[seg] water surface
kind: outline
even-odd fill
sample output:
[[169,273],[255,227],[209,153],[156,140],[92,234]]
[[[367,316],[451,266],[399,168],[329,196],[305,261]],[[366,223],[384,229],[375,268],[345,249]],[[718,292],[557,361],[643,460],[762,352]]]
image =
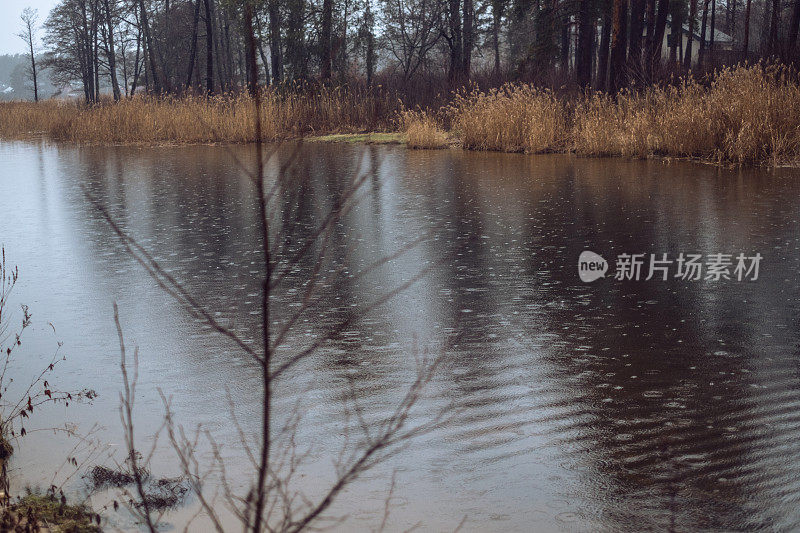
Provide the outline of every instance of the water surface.
[[[354,207],[334,226],[320,289],[324,302],[298,324],[281,355],[288,356],[344,317],[429,267],[428,275],[348,329],[290,375],[279,389],[278,418],[299,406],[306,420],[301,434],[311,453],[298,489],[313,495],[330,475],[330,457],[338,452],[352,382],[360,402],[379,415],[397,402],[414,375],[416,353],[444,354],[444,362],[416,412],[417,420],[452,405],[457,416],[366,476],[342,495],[332,513],[348,519],[337,528],[365,530],[380,525],[393,471],[397,474],[387,529],[401,531],[420,523],[421,530],[454,530],[464,517],[466,531],[641,529],[792,529],[800,526],[800,359],[800,207],[800,181],[795,171],[735,171],[690,164],[450,151],[407,151],[400,147],[319,145],[281,148],[267,170],[295,155],[292,185],[279,194],[273,219],[288,249],[296,249],[331,208],[347,198],[348,182],[360,171],[367,175]],[[139,345],[138,434],[148,448],[163,416],[160,388],[187,429],[201,423],[222,446],[232,485],[241,487],[251,468],[238,443],[225,393],[229,390],[244,432],[258,431],[259,371],[251,359],[197,321],[161,290],[127,252],[82,191],[84,186],[171,274],[249,342],[258,347],[259,271],[258,225],[251,182],[239,165],[252,165],[252,147],[78,147],[38,143],[4,143],[0,145],[0,240],[21,274],[14,301],[29,304],[35,320],[14,370],[29,379],[62,341],[63,361],[54,379],[62,389],[94,388],[100,396],[92,403],[38,412],[30,428],[63,425],[65,418],[107,445],[97,461],[119,451],[122,439],[117,412],[121,382],[111,302],[117,302],[128,343]],[[758,281],[619,281],[608,278],[586,285],[577,278],[577,256],[588,248],[613,261],[619,253],[760,253],[764,257]],[[20,443],[12,465],[15,484],[46,486],[73,473],[62,464],[75,443],[48,431],[32,432]],[[296,307],[313,264],[306,260],[274,298],[275,322],[286,320]],[[355,277],[359,270],[425,233],[429,238],[368,276]],[[175,473],[175,461],[162,437],[153,464],[154,472]],[[197,507],[194,501],[164,519],[181,529]],[[78,472],[65,485],[76,494],[86,489]],[[210,448],[200,446],[200,457],[210,459]]]

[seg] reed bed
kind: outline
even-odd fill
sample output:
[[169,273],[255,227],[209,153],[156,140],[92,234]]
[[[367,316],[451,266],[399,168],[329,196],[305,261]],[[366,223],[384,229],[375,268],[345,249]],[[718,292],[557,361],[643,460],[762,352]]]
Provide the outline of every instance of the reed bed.
[[466,95],[457,95],[449,108],[454,129],[466,149],[537,153],[562,150],[568,145],[568,115],[564,103],[550,92],[527,85],[507,85],[487,92],[473,91]]
[[406,111],[401,114],[400,122],[405,135],[406,147],[414,149],[438,149],[448,147],[449,139],[447,133],[442,129],[438,122],[433,116],[421,111]]
[[697,158],[721,163],[743,165],[771,164],[797,164],[800,160],[800,88],[794,75],[784,66],[759,64],[720,70],[703,83],[688,77],[676,85],[624,91],[616,96],[596,93],[571,98],[554,96],[551,92],[524,85],[509,86],[486,92],[474,92],[465,97],[456,97],[451,109],[453,126],[465,149],[536,153],[552,151],[574,152],[582,155],[638,157],[663,156]]
[[[294,92],[265,88],[262,110],[264,139],[271,140],[311,135],[373,131],[402,131],[410,148],[442,148],[455,138],[464,149],[535,153],[556,151],[591,156],[649,157],[654,156],[687,157],[735,165],[792,164],[800,163],[800,87],[794,74],[784,66],[758,64],[721,70],[701,82],[689,77],[676,84],[622,92],[614,97],[600,93],[564,97],[529,85],[507,84],[495,90],[456,92],[441,109],[406,111],[397,96],[370,90],[324,88]],[[38,133],[57,140],[100,143],[192,143],[253,141],[254,112],[251,99],[244,94],[212,97],[155,98],[141,97],[87,107],[73,103],[49,101],[37,104],[20,102],[0,104],[0,136],[8,138]]]
[[[208,97],[189,96],[160,98],[141,96],[116,102],[106,102],[88,107],[75,102],[49,101],[39,103],[15,102],[0,104],[0,137],[17,138],[42,133],[53,140],[103,144],[128,143],[213,143],[218,142],[241,143],[254,141],[255,110],[248,95],[240,94]],[[265,140],[276,140],[307,135],[375,131],[386,131],[399,111],[399,101],[383,94],[323,87],[319,91],[287,92],[265,89],[262,101],[262,129]]]
[[741,165],[768,164],[775,165],[797,163],[800,159],[800,88],[786,67],[756,65],[718,71],[706,86],[688,78],[676,86],[650,89],[638,93],[624,92],[615,100],[603,95],[594,95],[576,106],[573,122],[573,149],[580,155],[615,155],[645,157],[652,155],[688,157]]

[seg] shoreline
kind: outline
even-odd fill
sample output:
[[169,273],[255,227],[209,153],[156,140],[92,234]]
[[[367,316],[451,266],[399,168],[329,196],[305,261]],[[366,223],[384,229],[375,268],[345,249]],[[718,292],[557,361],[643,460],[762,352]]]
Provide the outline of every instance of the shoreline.
[[571,153],[581,157],[619,157],[635,159],[685,160],[732,168],[800,167],[800,81],[792,77],[787,67],[758,64],[719,71],[702,82],[689,77],[676,84],[623,90],[615,95],[596,93],[561,95],[528,84],[509,84],[491,90],[454,91],[440,107],[410,110],[386,93],[370,93],[324,88],[317,92],[283,94],[266,87],[257,110],[250,95],[168,98],[144,96],[87,106],[75,102],[53,101],[0,103],[0,139],[44,138],[49,141],[104,146],[120,145],[149,146],[236,144],[255,143],[256,117],[260,117],[262,143],[279,143],[285,141],[396,144],[412,149],[460,148],[464,150],[534,154],[547,153]]
[[[431,147],[419,147],[409,146],[402,132],[376,132],[338,133],[308,136],[289,137],[267,141],[268,144],[279,144],[289,142],[295,142],[319,144],[377,145],[400,146],[410,150],[456,150],[466,152],[477,152],[514,154],[527,156],[558,155],[572,156],[587,159],[608,159],[634,161],[658,161],[664,164],[677,163],[694,163],[727,170],[740,169],[759,169],[767,171],[773,169],[800,169],[800,160],[794,162],[778,164],[739,165],[730,162],[714,160],[697,156],[681,156],[654,154],[648,154],[644,156],[609,154],[582,154],[573,149],[538,151],[540,152],[508,151],[493,149],[473,149],[464,147],[460,139],[449,137],[446,145]],[[51,143],[85,147],[128,147],[151,148],[207,146],[241,146],[255,144],[255,141],[173,142],[168,141],[154,142],[82,142],[49,138],[44,132],[40,132],[11,138],[0,136],[0,142],[24,142],[43,141]]]

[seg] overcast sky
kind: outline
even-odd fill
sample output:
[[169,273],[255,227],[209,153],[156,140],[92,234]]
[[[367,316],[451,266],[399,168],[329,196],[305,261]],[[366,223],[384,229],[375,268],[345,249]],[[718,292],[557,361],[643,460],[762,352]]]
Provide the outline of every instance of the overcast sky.
[[[0,54],[15,53],[20,53],[25,52],[24,42],[16,35],[20,30],[21,26],[20,14],[26,6],[39,10],[39,25],[43,22],[52,7],[56,4],[58,0],[0,0]],[[39,36],[41,39],[41,30]]]

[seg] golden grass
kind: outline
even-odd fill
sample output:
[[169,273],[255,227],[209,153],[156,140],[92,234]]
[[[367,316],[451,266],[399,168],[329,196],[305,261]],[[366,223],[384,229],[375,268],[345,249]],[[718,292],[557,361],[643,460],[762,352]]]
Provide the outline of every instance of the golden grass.
[[638,157],[663,156],[699,158],[710,161],[743,165],[766,164],[797,164],[800,160],[800,88],[786,67],[758,65],[725,69],[716,73],[706,86],[688,78],[676,86],[653,87],[637,92],[623,92],[615,97],[599,93],[572,99],[558,98],[549,92],[524,85],[511,85],[486,92],[473,92],[466,96],[456,96],[448,111],[452,116],[453,128],[465,149],[523,152],[573,151],[581,155]]
[[[688,157],[729,164],[797,164],[800,160],[800,87],[785,67],[759,64],[722,70],[704,85],[689,78],[677,85],[621,93],[615,97],[599,93],[567,99],[528,85],[506,85],[498,89],[454,94],[450,104],[432,112],[404,111],[398,99],[370,91],[324,88],[317,91],[286,92],[265,88],[262,111],[265,140],[373,131],[402,131],[410,148],[439,148],[447,146],[450,138],[458,139],[465,149],[536,153],[552,151],[573,152],[583,155],[641,157],[657,156]],[[37,104],[21,102],[0,104],[0,137],[15,138],[41,133],[55,140],[96,143],[197,143],[254,141],[254,116],[252,100],[244,94],[212,97],[156,98],[144,97],[87,107],[73,103],[50,101]]]
[[407,147],[414,149],[436,149],[448,147],[448,134],[440,128],[436,120],[428,114],[418,111],[407,111],[402,113],[400,122],[405,133],[406,143]]
[[[254,141],[255,110],[248,95],[224,95],[212,97],[157,98],[141,96],[115,103],[107,102],[87,108],[75,102],[49,101],[39,103],[17,102],[0,104],[0,137],[15,138],[41,133],[52,139],[76,142],[109,144],[120,143],[205,143],[224,142],[237,143]],[[323,88],[316,92],[286,93],[265,89],[261,108],[264,140],[275,140],[306,135],[371,131],[388,128],[400,105],[389,97],[366,92]]]
[[559,150],[565,148],[568,137],[567,122],[568,116],[565,110],[565,104],[548,91],[525,85],[510,85],[484,92],[474,91],[467,95],[457,95],[450,109],[453,119],[453,126],[460,138],[464,148],[475,150],[488,150],[535,153]]
[[573,146],[577,153],[588,155],[612,155],[635,156],[662,155],[699,158],[743,165],[796,163],[800,158],[800,88],[783,67],[756,65],[719,71],[714,77],[708,88],[688,79],[676,87],[650,89],[638,94],[624,93],[615,101],[606,96],[594,95],[578,105],[574,113]]

